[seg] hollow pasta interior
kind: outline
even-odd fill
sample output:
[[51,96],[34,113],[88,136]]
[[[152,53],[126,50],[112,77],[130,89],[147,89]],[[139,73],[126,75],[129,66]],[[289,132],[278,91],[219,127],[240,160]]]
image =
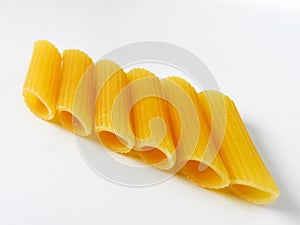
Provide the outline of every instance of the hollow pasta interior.
[[195,160],[189,160],[186,164],[182,170],[186,176],[196,183],[197,184],[201,184],[201,186],[206,187],[211,187],[209,188],[216,187],[224,187],[224,183],[228,183],[226,177],[223,172],[219,169],[215,167],[213,168],[212,166],[206,165],[206,169],[202,171],[198,168],[200,168],[200,162]]
[[272,202],[279,196],[279,192],[275,191],[273,191],[260,185],[254,183],[242,181],[234,181],[232,185],[230,187],[233,192],[242,198],[248,201],[252,202],[256,204],[267,204]]
[[142,147],[141,152],[138,153],[144,158],[144,159],[148,164],[153,165],[157,165],[162,162],[167,161],[167,156],[161,150],[161,149],[145,146],[146,147]]
[[127,144],[126,140],[122,139],[121,137],[117,135],[113,132],[107,131],[100,131],[98,134],[98,136],[103,144],[108,148],[118,152],[126,153],[130,151],[130,148],[128,148],[128,144]]
[[69,130],[73,130],[74,129],[79,133],[84,133],[86,128],[84,126],[83,122],[80,122],[80,119],[76,118],[71,112],[65,111],[61,111],[60,113],[60,117],[61,121],[65,127]]
[[50,117],[51,113],[51,111],[47,105],[47,103],[46,105],[38,94],[26,89],[23,91],[24,100],[28,106],[31,110],[33,112],[37,115],[42,118],[46,118]]

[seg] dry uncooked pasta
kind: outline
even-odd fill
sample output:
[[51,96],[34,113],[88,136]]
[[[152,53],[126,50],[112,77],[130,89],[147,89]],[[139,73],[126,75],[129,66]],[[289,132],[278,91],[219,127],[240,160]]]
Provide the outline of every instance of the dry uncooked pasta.
[[[232,191],[244,199],[257,204],[265,204],[273,201],[279,196],[279,191],[277,186],[264,164],[259,155],[250,137],[233,101],[228,97],[219,92],[213,91],[204,91],[199,94],[199,101],[202,109],[206,116],[208,122],[211,126],[211,113],[209,105],[217,103],[217,99],[224,99],[226,111],[226,127],[223,142],[219,153],[229,174],[231,182],[230,187]],[[216,113],[214,114],[218,117],[223,115]]]
[[170,127],[167,115],[167,110],[165,101],[161,97],[163,96],[162,89],[159,79],[155,75],[148,71],[143,69],[133,69],[126,74],[129,82],[133,104],[134,105],[132,109],[131,118],[133,124],[134,132],[136,139],[136,145],[135,147],[144,161],[153,166],[160,169],[170,169],[175,165],[176,159],[176,154],[175,149],[170,132]]
[[72,50],[65,50],[63,53],[63,64],[60,91],[57,104],[57,109],[60,121],[67,129],[79,135],[83,136],[87,136],[91,133],[92,129],[93,119],[93,102],[94,98],[93,67],[93,62],[89,56],[85,53],[79,50],[70,49]]
[[126,74],[120,66],[109,60],[100,60],[95,67],[91,58],[83,52],[78,50],[65,50],[62,57],[54,45],[47,41],[42,40],[35,43],[30,63],[22,93],[26,104],[32,112],[42,119],[60,123],[68,129],[78,135],[87,136],[91,134],[94,122],[96,134],[105,146],[117,152],[140,157],[147,163],[159,169],[176,171],[182,167],[182,172],[189,178],[200,186],[217,189],[229,186],[232,191],[245,200],[258,204],[266,204],[275,200],[279,195],[279,190],[275,182],[266,168],[255,147],[233,101],[228,97],[217,91],[204,91],[197,94],[194,88],[184,79],[177,77],[169,77],[161,80],[152,73],[144,69],[133,69]]
[[60,78],[61,60],[61,56],[59,52],[55,46],[49,42],[44,40],[39,41],[35,42],[33,52],[26,78],[23,88],[23,94],[24,100],[27,105],[31,111],[41,118],[45,120],[51,120],[55,117],[56,111],[56,107],[57,99],[59,92]]
[[129,117],[130,97],[130,92],[123,91],[127,84],[126,74],[120,66],[109,60],[100,60],[95,66],[95,78],[97,86],[96,89],[97,94],[97,99],[95,107],[95,121],[94,119],[96,133],[103,144],[107,147],[119,153],[127,153],[134,147],[135,143],[134,135],[131,129],[131,122]]
[[[206,150],[209,153],[215,151],[215,146],[213,141],[209,144],[210,133],[208,125],[206,121],[205,116],[198,106],[197,93],[193,87],[188,82],[181,78],[177,77],[168,77],[161,81],[165,95],[172,104],[182,109],[169,106],[169,115],[171,122],[172,132],[175,143],[178,143],[180,138],[181,143],[177,147],[177,151],[180,153],[178,158],[184,159],[186,163],[182,169],[182,171],[186,176],[199,185],[208,188],[212,188],[216,189],[225,187],[229,185],[229,177],[227,172],[219,155],[209,164],[201,158]],[[201,164],[205,165],[206,167],[203,171],[199,169]],[[192,110],[193,110],[189,104],[193,105],[195,111],[193,114]],[[182,123],[187,120],[191,121],[187,124]],[[181,113],[177,114],[176,110],[180,110]],[[194,142],[193,137],[196,141],[195,145],[191,142]],[[194,138],[193,135],[197,135]]]

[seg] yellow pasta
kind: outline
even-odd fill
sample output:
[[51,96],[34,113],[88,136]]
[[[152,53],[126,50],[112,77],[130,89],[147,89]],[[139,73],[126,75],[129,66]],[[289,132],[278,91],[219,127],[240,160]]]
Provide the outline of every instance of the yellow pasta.
[[95,129],[98,137],[105,146],[119,153],[127,153],[134,147],[135,141],[131,126],[129,115],[130,108],[130,92],[123,91],[127,83],[126,74],[120,66],[109,60],[100,60],[95,67],[95,75],[98,95],[95,107]]
[[91,58],[83,52],[78,50],[65,50],[62,57],[56,47],[48,41],[40,40],[35,43],[29,67],[24,84],[22,93],[26,104],[31,111],[42,119],[61,124],[74,133],[83,136],[87,136],[91,134],[94,121],[96,133],[103,145],[119,153],[125,153],[133,157],[140,157],[147,163],[156,168],[175,172],[180,169],[191,180],[202,187],[217,189],[229,186],[234,193],[246,200],[256,204],[266,204],[275,200],[279,195],[279,190],[275,182],[262,161],[250,137],[234,103],[230,98],[217,91],[204,91],[197,94],[194,88],[184,79],[177,77],[169,77],[160,81],[154,74],[144,69],[133,69],[126,74],[120,66],[109,60],[100,60],[95,67]]
[[55,46],[49,42],[44,40],[39,41],[35,42],[31,60],[23,88],[23,94],[24,100],[30,110],[34,113],[39,117],[45,120],[52,120],[55,116],[56,112],[56,108],[57,98],[59,93],[60,77],[61,60],[61,56],[59,52]]
[[63,53],[63,64],[60,91],[57,104],[57,109],[60,121],[67,129],[77,134],[82,136],[86,136],[90,134],[92,129],[93,118],[92,114],[93,110],[94,89],[93,84],[93,78],[92,74],[93,70],[93,62],[88,55],[81,51],[71,49],[73,50],[65,50]]
[[[202,157],[205,151],[211,152],[215,152],[215,146],[213,140],[209,143],[210,133],[209,128],[203,113],[199,108],[197,101],[197,93],[193,87],[188,82],[181,78],[177,77],[169,77],[161,81],[165,95],[172,104],[181,107],[176,109],[169,105],[169,114],[174,142],[179,144],[177,147],[179,157],[186,161],[186,163],[182,169],[182,171],[186,176],[199,185],[208,188],[215,188],[213,189],[222,188],[228,186],[230,181],[228,174],[222,162],[221,158],[217,155],[211,164],[208,164]],[[200,165],[207,167],[203,170],[200,170]],[[175,113],[177,109],[181,112],[179,114]],[[189,121],[184,126],[183,121]],[[192,104],[194,111],[189,104]],[[180,144],[179,143],[179,139],[181,139]],[[195,139],[197,141],[193,143]]]
[[[199,93],[199,101],[202,108],[205,113],[208,123],[211,124],[211,116],[210,105],[214,105],[217,99],[224,99],[226,114],[226,127],[223,142],[219,153],[225,165],[230,177],[231,181],[230,187],[232,191],[244,199],[257,204],[265,204],[274,201],[279,195],[279,189],[265,166],[258,153],[250,137],[234,103],[229,97],[223,95],[222,93],[214,91],[207,91]],[[224,115],[214,112],[216,117],[220,117]]]
[[162,98],[162,88],[159,80],[155,75],[148,71],[143,69],[134,69],[127,73],[127,77],[129,82],[132,97],[134,105],[131,112],[131,116],[136,140],[136,144],[135,148],[137,149],[139,154],[144,161],[153,166],[160,169],[170,169],[175,165],[176,159],[176,153],[170,132],[170,127],[167,115],[167,110],[165,101]]

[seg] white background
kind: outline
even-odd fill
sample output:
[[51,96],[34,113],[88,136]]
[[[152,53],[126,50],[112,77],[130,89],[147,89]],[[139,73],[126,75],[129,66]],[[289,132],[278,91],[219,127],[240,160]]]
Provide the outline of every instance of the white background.
[[[15,1],[1,0],[0,5],[0,99],[1,105],[0,118],[1,122],[0,191],[0,225],[9,225],[116,224],[232,224],[297,224],[300,204],[300,183],[299,179],[300,165],[299,99],[300,65],[300,5],[298,1],[275,0],[183,1],[140,1],[136,0],[124,1],[111,0],[107,1]],[[184,47],[199,56],[208,66],[217,80],[222,90],[234,99],[258,149],[266,165],[280,187],[281,195],[273,204],[263,207],[250,204],[228,194],[205,190],[177,176],[160,185],[144,188],[127,188],[110,183],[97,175],[85,164],[76,147],[73,136],[62,128],[38,119],[26,108],[21,95],[22,87],[34,43],[37,39],[49,39],[61,50],[68,48],[78,48],[87,52],[95,60],[105,53],[119,46],[133,42],[147,40],[165,41]]]

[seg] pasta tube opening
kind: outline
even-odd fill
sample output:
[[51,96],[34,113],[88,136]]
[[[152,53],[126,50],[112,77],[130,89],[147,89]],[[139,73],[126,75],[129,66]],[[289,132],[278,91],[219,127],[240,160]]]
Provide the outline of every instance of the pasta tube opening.
[[117,135],[113,132],[107,131],[100,131],[98,134],[99,139],[100,139],[104,146],[117,152],[120,152],[125,153],[131,150],[128,147],[128,145],[130,145],[126,140]]
[[186,164],[182,170],[183,172],[186,176],[197,184],[202,185],[200,186],[211,188],[216,187],[218,188],[228,186],[228,181],[227,174],[226,174],[221,170],[215,167],[207,165],[205,165],[206,169],[202,171],[198,168],[200,168],[200,164],[201,162],[194,160],[189,160]]
[[61,122],[68,130],[72,130],[74,129],[79,133],[85,133],[83,132],[87,129],[81,121],[80,123],[80,119],[75,116],[70,112],[66,111],[60,111],[60,118]]
[[25,89],[24,88],[23,93],[24,99],[27,105],[31,110],[31,111],[37,115],[42,118],[50,118],[52,113],[51,110],[47,105],[39,96],[39,95],[29,90]]
[[260,185],[254,183],[242,181],[238,181],[234,181],[230,187],[233,192],[242,198],[250,202],[252,202],[256,204],[265,204],[273,202],[279,195],[279,192],[273,191]]
[[167,158],[166,154],[163,153],[161,149],[150,147],[152,146],[145,146],[141,148],[141,150],[140,154],[148,164],[153,165],[158,165],[158,164],[163,162],[167,160]]

